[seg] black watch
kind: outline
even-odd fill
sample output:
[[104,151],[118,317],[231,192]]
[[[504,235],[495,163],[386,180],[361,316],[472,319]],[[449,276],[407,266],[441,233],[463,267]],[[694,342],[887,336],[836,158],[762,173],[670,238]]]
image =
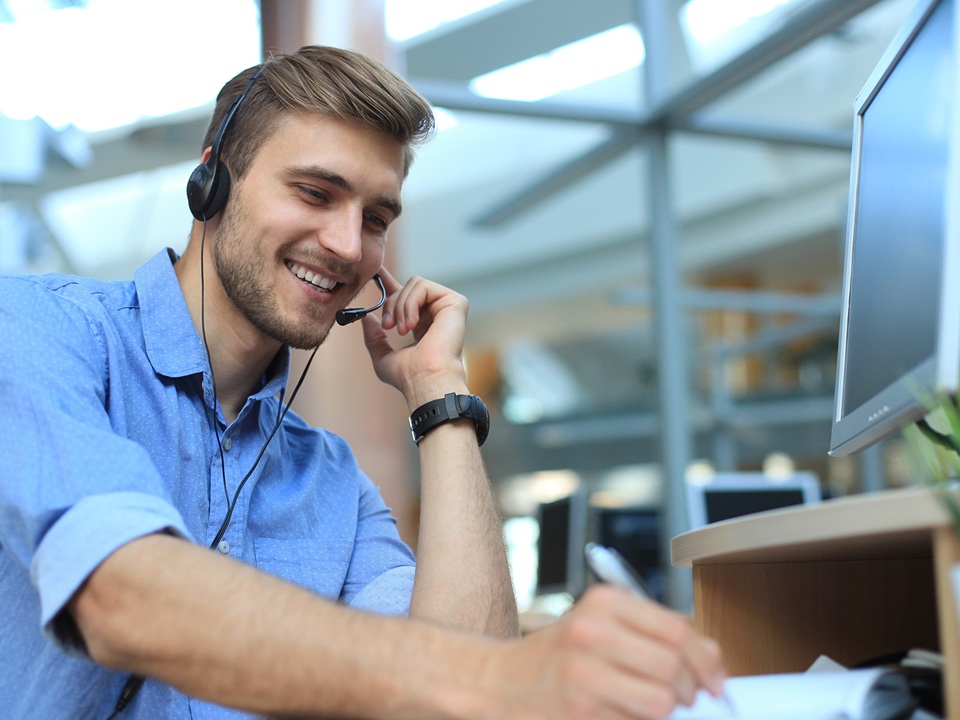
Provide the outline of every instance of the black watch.
[[468,419],[474,422],[479,446],[484,444],[489,432],[490,421],[488,409],[481,398],[475,395],[460,395],[448,392],[443,398],[426,403],[417,408],[410,417],[409,421],[414,442],[419,445],[420,441],[433,429],[445,423]]

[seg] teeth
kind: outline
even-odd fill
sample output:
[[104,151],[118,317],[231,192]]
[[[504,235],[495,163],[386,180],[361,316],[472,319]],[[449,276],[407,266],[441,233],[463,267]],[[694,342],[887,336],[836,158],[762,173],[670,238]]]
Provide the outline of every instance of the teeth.
[[288,266],[293,273],[299,278],[308,282],[317,287],[328,291],[333,289],[337,284],[335,281],[325,278],[318,274],[315,274],[305,268],[294,263],[290,263]]

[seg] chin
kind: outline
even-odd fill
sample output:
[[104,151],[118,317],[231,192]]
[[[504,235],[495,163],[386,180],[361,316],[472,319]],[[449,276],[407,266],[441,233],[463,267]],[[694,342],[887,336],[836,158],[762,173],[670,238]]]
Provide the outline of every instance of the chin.
[[319,346],[327,339],[330,331],[330,326],[324,329],[310,328],[312,329],[297,332],[285,333],[283,337],[277,338],[292,348],[303,350],[310,350]]

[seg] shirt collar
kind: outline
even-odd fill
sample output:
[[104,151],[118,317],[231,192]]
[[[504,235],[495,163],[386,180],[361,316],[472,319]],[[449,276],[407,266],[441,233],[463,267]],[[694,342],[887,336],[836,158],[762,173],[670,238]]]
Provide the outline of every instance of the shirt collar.
[[[201,337],[194,325],[173,266],[179,256],[171,249],[166,247],[135,271],[134,279],[140,306],[141,320],[147,356],[158,373],[171,377],[179,377],[206,372],[209,367],[207,356]],[[290,365],[290,350],[284,345],[268,367],[259,391],[251,399],[260,399],[274,395],[283,390],[286,384]]]

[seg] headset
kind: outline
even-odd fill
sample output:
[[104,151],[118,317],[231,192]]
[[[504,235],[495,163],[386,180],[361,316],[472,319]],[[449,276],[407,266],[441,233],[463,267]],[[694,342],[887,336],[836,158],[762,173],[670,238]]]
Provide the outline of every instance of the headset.
[[193,170],[188,180],[186,189],[189,208],[196,219],[205,221],[216,215],[224,206],[229,195],[230,183],[229,171],[220,158],[225,136],[240,105],[264,69],[265,64],[259,67],[251,77],[241,94],[234,102],[220,124],[213,140],[211,153],[208,159]]
[[372,277],[378,286],[381,292],[381,297],[377,304],[368,308],[348,308],[337,311],[335,317],[336,321],[339,325],[344,326],[356,321],[379,308],[383,305],[386,299],[386,291],[379,272]]

